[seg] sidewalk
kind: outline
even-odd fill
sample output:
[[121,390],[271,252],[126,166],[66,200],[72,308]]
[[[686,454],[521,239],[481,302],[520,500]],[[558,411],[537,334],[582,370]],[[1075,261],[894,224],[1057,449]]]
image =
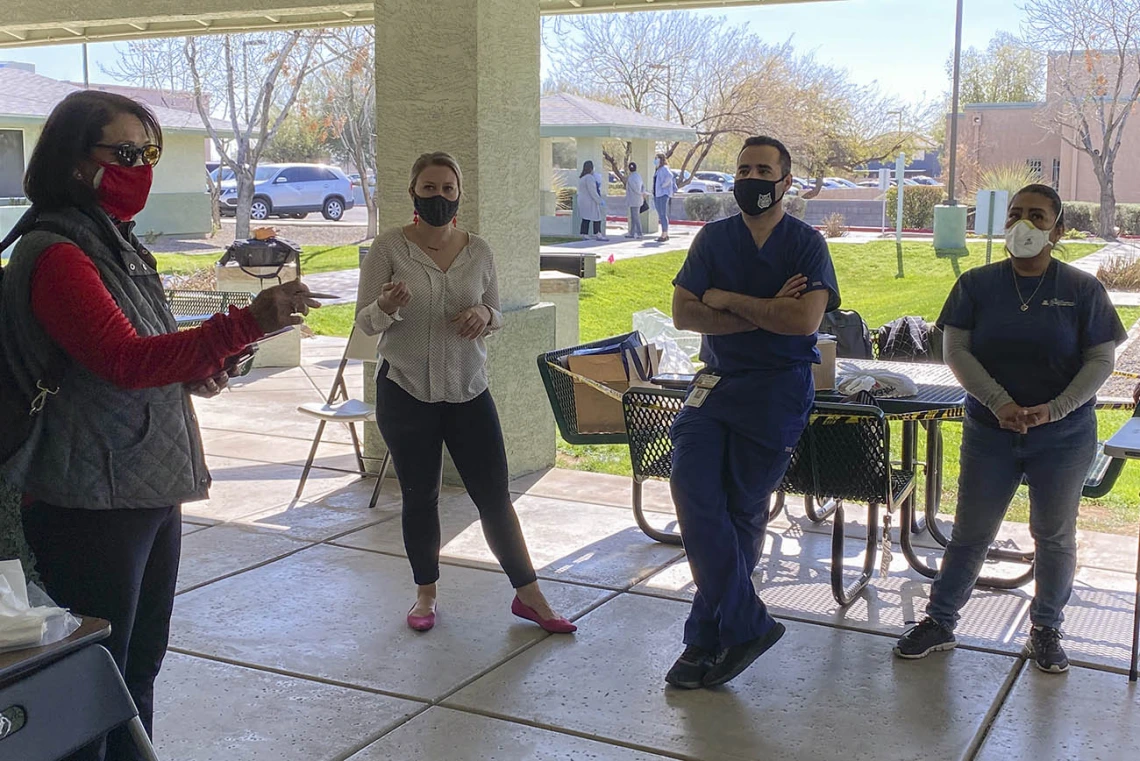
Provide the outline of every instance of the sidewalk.
[[[1094,276],[1095,277],[1102,264],[1117,259],[1125,259],[1133,261],[1140,257],[1140,241],[1128,240],[1108,244],[1098,252],[1071,262],[1071,265]],[[1130,292],[1110,291],[1109,295],[1113,306],[1140,306],[1140,293]]]

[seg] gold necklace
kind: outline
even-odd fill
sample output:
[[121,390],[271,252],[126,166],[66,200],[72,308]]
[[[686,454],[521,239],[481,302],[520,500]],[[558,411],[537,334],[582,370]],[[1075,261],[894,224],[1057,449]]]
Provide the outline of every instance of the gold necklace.
[[1037,286],[1029,298],[1026,300],[1021,299],[1021,293],[1017,278],[1017,274],[1016,269],[1011,265],[1011,270],[1013,275],[1015,287],[1020,305],[1020,311],[1025,312],[1029,311],[1029,304],[1031,303],[1043,284],[1048,271],[1048,266],[1041,276]]

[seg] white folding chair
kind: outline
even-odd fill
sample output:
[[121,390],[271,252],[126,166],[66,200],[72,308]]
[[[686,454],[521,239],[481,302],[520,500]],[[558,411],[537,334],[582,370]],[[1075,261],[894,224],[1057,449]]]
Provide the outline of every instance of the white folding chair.
[[[343,375],[350,360],[373,361],[377,360],[377,338],[366,334],[353,327],[326,403],[306,403],[297,408],[301,413],[317,419],[319,423],[294,500],[300,499],[320,444],[327,423],[342,423],[348,426],[354,447],[359,473],[364,477],[373,476],[365,470],[361,441],[356,429],[356,423],[376,422],[376,406],[350,397]],[[390,461],[387,452],[383,458],[369,506],[375,508]]]

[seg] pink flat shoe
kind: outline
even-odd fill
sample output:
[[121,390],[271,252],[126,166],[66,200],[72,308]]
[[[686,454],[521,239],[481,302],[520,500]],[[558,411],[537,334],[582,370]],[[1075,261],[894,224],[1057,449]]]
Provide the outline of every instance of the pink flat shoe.
[[435,606],[433,603],[432,612],[425,616],[418,616],[412,615],[411,610],[407,616],[407,623],[410,628],[416,631],[423,632],[431,630],[435,625],[437,616]]
[[566,634],[575,632],[578,627],[564,618],[542,619],[533,609],[526,605],[516,596],[512,603],[511,610],[514,615],[520,618],[534,622],[546,631],[551,633]]

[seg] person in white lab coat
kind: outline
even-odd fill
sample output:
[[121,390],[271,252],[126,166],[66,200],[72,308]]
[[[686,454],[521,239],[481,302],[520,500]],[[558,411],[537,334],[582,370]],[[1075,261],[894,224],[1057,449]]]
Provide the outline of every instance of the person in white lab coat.
[[629,227],[625,238],[638,239],[643,238],[643,233],[640,216],[641,208],[646,196],[644,181],[639,172],[636,163],[630,162],[628,169],[628,174],[626,180],[626,205],[629,211]]
[[602,222],[604,215],[604,201],[601,196],[599,182],[594,173],[594,166],[592,161],[585,161],[578,183],[577,194],[581,222],[580,233],[582,237],[586,238],[590,237],[590,228],[592,224],[594,238],[598,240],[607,240],[601,232]]

